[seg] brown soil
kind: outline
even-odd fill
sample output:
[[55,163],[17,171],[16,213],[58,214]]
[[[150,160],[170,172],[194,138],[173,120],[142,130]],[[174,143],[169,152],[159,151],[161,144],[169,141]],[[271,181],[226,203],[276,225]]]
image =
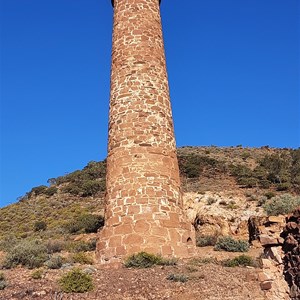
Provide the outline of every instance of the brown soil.
[[[127,269],[123,267],[118,269],[106,269],[100,266],[93,266],[98,270],[92,275],[94,280],[95,288],[93,292],[81,294],[71,294],[61,293],[57,282],[58,278],[67,270],[48,270],[44,278],[36,280],[31,278],[32,270],[21,268],[10,270],[3,270],[9,284],[6,289],[0,292],[0,300],[13,300],[20,299],[25,300],[38,299],[61,300],[94,299],[123,300],[167,299],[172,300],[227,300],[231,299],[240,300],[250,299],[261,300],[265,299],[263,290],[262,292],[256,277],[260,269],[238,267],[234,268],[223,267],[216,264],[204,264],[200,266],[190,266],[186,263],[181,263],[176,266],[156,267],[145,269]],[[166,277],[171,274],[186,274],[190,279],[184,283],[175,282],[167,280]]]

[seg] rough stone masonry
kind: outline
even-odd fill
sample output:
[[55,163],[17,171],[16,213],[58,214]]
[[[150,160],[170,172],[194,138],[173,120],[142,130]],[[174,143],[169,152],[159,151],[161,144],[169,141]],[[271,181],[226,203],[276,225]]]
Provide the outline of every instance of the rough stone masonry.
[[171,109],[161,22],[159,0],[113,0],[114,20],[111,77],[108,154],[107,161],[107,188],[105,217],[106,221],[104,228],[99,234],[99,241],[97,245],[97,253],[99,261],[103,263],[120,261],[123,257],[137,252],[144,251],[165,256],[182,257],[188,257],[193,253],[195,245],[195,236],[193,227],[185,218],[182,209],[182,196],[180,190],[180,181],[175,142]]

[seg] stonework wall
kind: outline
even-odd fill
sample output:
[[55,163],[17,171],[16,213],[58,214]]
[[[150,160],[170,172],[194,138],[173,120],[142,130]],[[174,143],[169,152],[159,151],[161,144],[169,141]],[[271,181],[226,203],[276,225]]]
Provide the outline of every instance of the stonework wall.
[[107,169],[106,225],[100,233],[100,237],[97,247],[98,258],[103,262],[117,260],[122,257],[136,252],[143,251],[162,254],[164,256],[187,257],[193,252],[195,240],[193,227],[186,220],[182,213],[182,198],[180,190],[180,182],[171,110],[160,14],[159,0],[114,0],[114,22],[111,79],[111,83]]

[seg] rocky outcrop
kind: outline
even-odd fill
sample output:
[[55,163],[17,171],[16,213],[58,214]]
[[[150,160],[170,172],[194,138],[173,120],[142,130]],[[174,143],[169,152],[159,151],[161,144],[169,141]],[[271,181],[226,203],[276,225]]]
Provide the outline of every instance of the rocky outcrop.
[[290,299],[288,286],[283,276],[284,267],[282,258],[283,256],[282,246],[284,241],[280,235],[285,225],[285,220],[284,216],[271,216],[267,217],[250,217],[248,222],[249,234],[249,242],[255,247],[263,247],[263,258],[261,259],[262,269],[258,277],[261,289],[266,292],[266,298],[272,300],[286,300]]
[[289,285],[290,289],[290,295],[292,300],[300,299],[300,207],[292,214],[286,218],[286,225],[281,235],[284,239],[283,247],[284,255],[283,261],[284,263],[284,272],[285,278]]

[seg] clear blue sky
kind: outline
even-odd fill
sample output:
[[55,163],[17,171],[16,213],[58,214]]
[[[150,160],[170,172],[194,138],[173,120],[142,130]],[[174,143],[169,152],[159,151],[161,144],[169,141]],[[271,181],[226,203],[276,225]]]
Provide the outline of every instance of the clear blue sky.
[[[55,177],[81,168],[92,160],[103,160],[106,156],[112,19],[113,11],[109,0],[1,0],[1,156],[0,207],[13,202],[32,187],[46,183],[48,178]],[[299,0],[163,0],[161,7],[177,145],[209,145],[228,146],[241,144],[245,146],[258,147],[264,145],[275,147],[300,147],[299,108]]]

